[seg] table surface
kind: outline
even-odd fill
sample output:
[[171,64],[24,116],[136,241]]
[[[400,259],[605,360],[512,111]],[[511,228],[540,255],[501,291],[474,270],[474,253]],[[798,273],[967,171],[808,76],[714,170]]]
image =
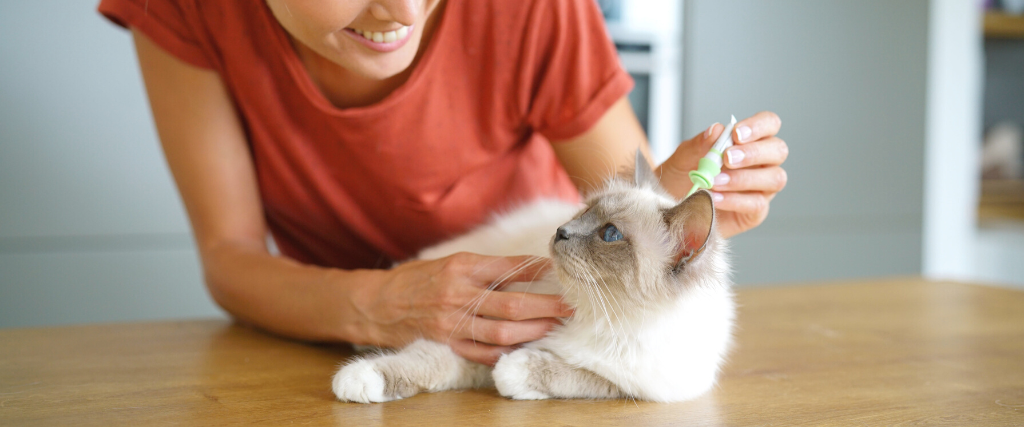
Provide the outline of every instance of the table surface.
[[929,282],[908,278],[834,284],[745,289],[738,291],[739,310],[736,345],[715,390],[693,401],[671,404],[625,401],[512,401],[499,397],[493,389],[425,394],[386,404],[363,405],[335,402],[328,383],[338,365],[353,353],[346,345],[311,345],[284,340],[222,320],[204,320],[0,330],[0,425],[286,425],[529,425],[1024,425],[1024,292],[965,284]]

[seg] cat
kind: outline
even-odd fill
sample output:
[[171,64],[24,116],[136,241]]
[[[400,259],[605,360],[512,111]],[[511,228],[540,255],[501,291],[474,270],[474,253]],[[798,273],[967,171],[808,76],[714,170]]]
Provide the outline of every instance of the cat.
[[704,393],[715,384],[718,371],[730,347],[735,309],[729,279],[726,241],[716,233],[714,205],[708,191],[700,190],[679,203],[662,189],[645,158],[638,150],[632,179],[615,177],[588,198],[585,205],[547,200],[531,203],[465,235],[420,252],[417,259],[433,259],[464,251],[493,255],[551,255],[552,271],[534,282],[513,284],[503,290],[559,294],[576,312],[544,337],[502,356],[493,368],[460,358],[446,344],[420,339],[396,352],[360,357],[341,368],[333,378],[332,388],[339,400],[364,403],[392,401],[425,392],[495,386],[500,395],[514,399],[578,398],[629,398],[662,402],[689,400]]

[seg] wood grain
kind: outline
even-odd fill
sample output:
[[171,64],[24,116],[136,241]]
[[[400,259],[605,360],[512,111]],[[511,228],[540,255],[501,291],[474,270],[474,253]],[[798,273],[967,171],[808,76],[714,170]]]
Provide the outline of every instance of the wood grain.
[[672,405],[627,401],[509,401],[488,390],[426,394],[388,404],[362,405],[335,402],[328,381],[339,363],[352,354],[347,346],[318,346],[287,341],[223,321],[192,321],[0,330],[0,425],[320,425],[501,426],[557,425],[1024,425],[1024,292],[955,283],[931,283],[911,278],[827,285],[748,289],[738,291],[739,311],[737,343],[716,390],[696,400]]

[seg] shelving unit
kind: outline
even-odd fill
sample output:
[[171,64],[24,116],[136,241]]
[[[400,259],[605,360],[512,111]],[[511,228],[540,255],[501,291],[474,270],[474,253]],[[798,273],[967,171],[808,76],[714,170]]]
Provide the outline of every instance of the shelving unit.
[[1012,15],[1001,12],[987,12],[984,17],[984,23],[983,25],[985,38],[1001,38],[1024,39],[1024,15]]
[[[976,279],[983,282],[997,283],[1024,288],[1024,265],[1020,262],[1024,257],[1024,180],[1016,179],[983,179],[981,183],[981,189],[978,207],[978,225],[974,250]],[[984,14],[983,33],[986,40],[1015,44],[1024,43],[1024,16],[1007,14],[1000,12],[988,12]],[[1024,78],[1024,74],[1020,74],[1018,78]]]
[[[1001,220],[1024,221],[1024,180],[994,180],[984,179],[982,183],[979,204],[978,216],[981,221]],[[983,33],[986,39],[1004,39],[1024,40],[1024,15],[1013,15],[997,11],[989,11],[984,14]]]
[[1024,180],[1000,179],[987,179],[982,181],[981,194],[978,215],[980,221],[999,220],[1007,220],[1024,221]]

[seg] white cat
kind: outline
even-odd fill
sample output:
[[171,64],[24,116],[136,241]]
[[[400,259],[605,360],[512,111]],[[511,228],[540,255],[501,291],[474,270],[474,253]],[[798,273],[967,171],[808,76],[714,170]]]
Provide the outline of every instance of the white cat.
[[366,403],[396,400],[422,392],[495,386],[501,395],[516,399],[579,398],[630,398],[666,402],[695,398],[711,388],[730,345],[735,308],[729,284],[726,244],[715,232],[713,203],[708,192],[699,191],[679,204],[661,188],[643,156],[638,152],[633,181],[614,179],[588,199],[585,207],[560,201],[537,201],[452,241],[425,250],[416,258],[433,259],[464,251],[499,256],[525,255],[550,256],[554,263],[553,273],[534,282],[514,284],[503,290],[558,294],[575,308],[575,313],[543,338],[501,357],[493,369],[458,357],[446,344],[421,339],[396,352],[358,358],[342,368],[333,379],[333,390],[340,400]]

